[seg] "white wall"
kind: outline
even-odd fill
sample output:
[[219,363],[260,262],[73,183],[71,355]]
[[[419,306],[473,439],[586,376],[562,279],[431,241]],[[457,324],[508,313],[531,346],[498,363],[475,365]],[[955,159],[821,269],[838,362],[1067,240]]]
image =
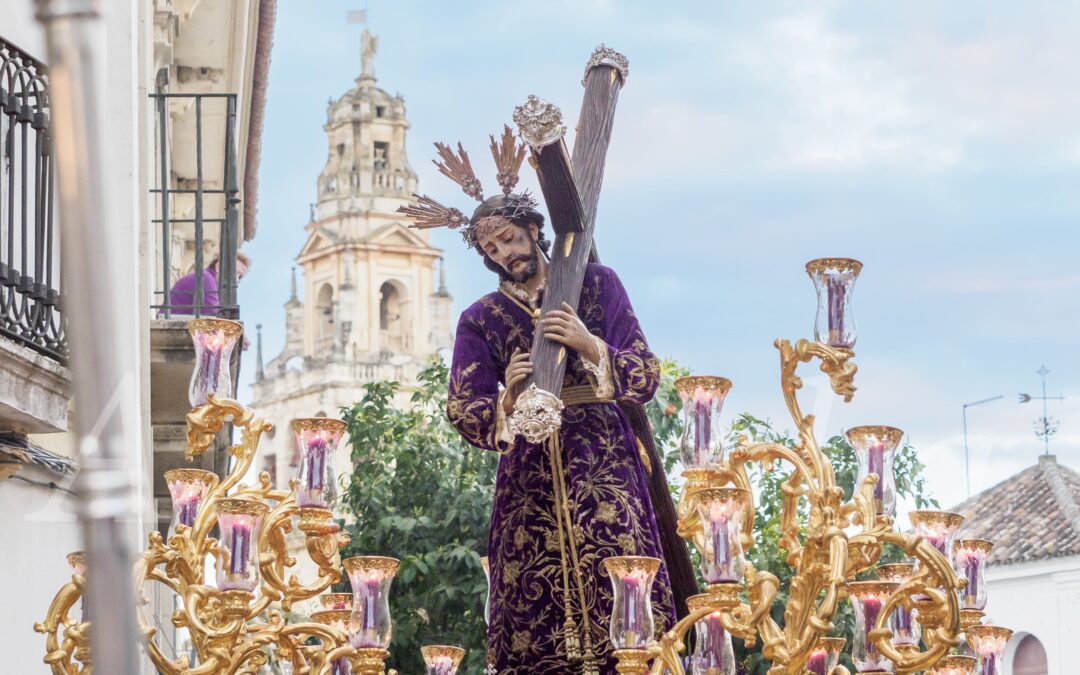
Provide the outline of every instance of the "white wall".
[[1041,642],[1047,653],[1048,675],[1073,675],[1077,672],[1073,653],[1080,636],[1080,555],[1014,565],[989,567],[987,571],[988,593],[987,622],[1013,629],[1016,634],[1029,633]]
[[[10,479],[0,484],[0,537],[4,541],[0,563],[0,593],[4,610],[0,612],[0,651],[3,655],[3,672],[30,675],[49,672],[42,661],[45,651],[45,636],[33,631],[33,623],[44,620],[52,596],[70,579],[72,572],[66,561],[66,553],[81,549],[81,539],[73,510],[73,500],[62,492],[30,485],[16,479]],[[18,475],[37,480],[47,481],[56,479],[55,475],[42,470],[23,468]]]

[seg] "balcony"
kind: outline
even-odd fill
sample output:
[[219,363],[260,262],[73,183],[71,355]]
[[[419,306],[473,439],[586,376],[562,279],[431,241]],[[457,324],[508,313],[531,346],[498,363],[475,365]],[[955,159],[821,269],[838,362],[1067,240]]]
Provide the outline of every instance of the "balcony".
[[150,191],[155,203],[155,216],[152,220],[159,252],[154,309],[160,319],[208,315],[238,320],[236,264],[239,236],[239,191],[237,161],[237,98],[235,94],[180,94],[159,93],[151,95],[155,113],[156,166],[155,185]]
[[48,74],[45,65],[0,36],[0,428],[23,433],[46,433],[66,430],[70,375],[66,365],[68,349],[60,298],[59,228],[55,220],[54,182],[50,156],[51,148]]
[[[189,410],[188,388],[196,357],[186,323],[193,317],[210,316],[238,320],[237,289],[237,253],[240,236],[240,195],[237,160],[237,95],[201,93],[157,93],[150,96],[154,117],[155,166],[151,197],[154,205],[150,231],[155,240],[154,275],[150,345],[151,395],[151,420],[154,442],[154,492],[162,525],[167,527],[170,497],[162,476],[166,469],[192,465],[183,458],[186,445],[186,415]],[[218,437],[215,450],[204,455],[196,465],[224,476],[231,429],[227,427]],[[238,381],[240,358],[238,349],[233,358],[234,391]]]

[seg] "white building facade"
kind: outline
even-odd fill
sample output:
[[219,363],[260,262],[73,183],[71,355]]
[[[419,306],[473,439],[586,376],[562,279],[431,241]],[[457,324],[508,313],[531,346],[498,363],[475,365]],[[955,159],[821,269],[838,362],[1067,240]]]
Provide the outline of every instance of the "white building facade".
[[1058,463],[1054,455],[1042,455],[1036,465],[977,495],[953,509],[967,518],[956,537],[986,539],[994,542],[986,572],[988,603],[985,611],[988,623],[1007,627],[1015,631],[1006,649],[1004,675],[1072,675],[1080,671],[1073,650],[1080,638],[1080,474]]

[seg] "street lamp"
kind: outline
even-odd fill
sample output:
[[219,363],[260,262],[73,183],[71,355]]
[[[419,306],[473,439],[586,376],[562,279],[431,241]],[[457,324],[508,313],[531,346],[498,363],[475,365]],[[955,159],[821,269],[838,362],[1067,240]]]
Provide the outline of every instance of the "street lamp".
[[964,448],[965,472],[966,494],[970,498],[970,481],[969,452],[967,434],[966,410],[970,407],[1002,399],[1004,395],[997,395],[997,396],[969,403],[963,403],[962,408]]

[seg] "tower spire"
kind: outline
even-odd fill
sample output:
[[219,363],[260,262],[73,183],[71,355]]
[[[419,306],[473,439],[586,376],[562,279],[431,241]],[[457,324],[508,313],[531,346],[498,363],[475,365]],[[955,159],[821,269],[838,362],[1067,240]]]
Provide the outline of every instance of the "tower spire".
[[439,259],[440,264],[439,275],[439,287],[437,293],[440,296],[445,296],[448,294],[446,286],[445,271],[445,259],[441,256]]
[[256,382],[260,382],[264,380],[265,376],[263,362],[262,335],[261,333],[262,325],[257,323],[256,328],[257,333],[256,348],[256,369],[255,378]]

